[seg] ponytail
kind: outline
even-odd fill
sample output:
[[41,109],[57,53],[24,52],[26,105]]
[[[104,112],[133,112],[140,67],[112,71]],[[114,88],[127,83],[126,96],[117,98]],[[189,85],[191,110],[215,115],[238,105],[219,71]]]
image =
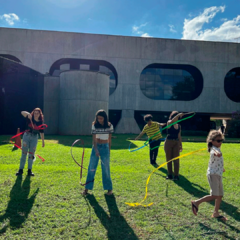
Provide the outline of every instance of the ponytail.
[[208,152],[210,152],[213,145],[212,142],[208,142]]

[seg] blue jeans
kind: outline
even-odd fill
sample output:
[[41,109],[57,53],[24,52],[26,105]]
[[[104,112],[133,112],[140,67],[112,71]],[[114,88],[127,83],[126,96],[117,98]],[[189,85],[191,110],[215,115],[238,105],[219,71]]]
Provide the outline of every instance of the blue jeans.
[[27,152],[32,152],[28,154],[28,169],[32,169],[33,162],[34,158],[34,154],[36,150],[36,148],[38,141],[38,134],[34,134],[27,132],[25,132],[23,136],[22,143],[22,154],[20,162],[20,169],[24,169],[25,163],[26,162]]
[[[108,143],[104,144],[97,144],[97,149],[98,149],[101,160],[102,175],[103,189],[106,190],[112,190],[112,182],[110,174],[110,160],[109,147]],[[89,166],[88,169],[87,179],[86,181],[88,184],[84,187],[87,189],[92,190],[93,188],[94,182],[93,182],[98,164],[99,160],[99,157],[96,156],[96,153],[93,145],[92,149]]]

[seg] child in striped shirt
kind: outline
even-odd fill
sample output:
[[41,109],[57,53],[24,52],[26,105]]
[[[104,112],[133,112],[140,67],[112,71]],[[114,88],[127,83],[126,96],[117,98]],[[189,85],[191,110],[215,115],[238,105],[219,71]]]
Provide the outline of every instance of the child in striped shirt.
[[151,138],[149,145],[150,145],[150,164],[156,164],[156,159],[158,154],[158,150],[160,145],[162,136],[160,130],[161,127],[167,124],[163,123],[160,123],[152,121],[153,118],[151,114],[148,114],[144,116],[144,120],[147,124],[144,127],[142,131],[135,139],[136,140],[140,138],[146,133],[149,139]]

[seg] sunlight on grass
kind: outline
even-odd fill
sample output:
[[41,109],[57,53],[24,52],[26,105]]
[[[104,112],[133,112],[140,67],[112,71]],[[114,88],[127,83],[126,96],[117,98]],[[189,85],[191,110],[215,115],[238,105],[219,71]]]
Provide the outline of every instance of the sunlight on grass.
[[[221,207],[222,214],[229,219],[226,224],[211,218],[211,214],[214,208],[213,202],[202,204],[197,218],[192,214],[190,200],[196,199],[209,193],[209,188],[206,176],[209,155],[207,151],[197,153],[180,159],[180,182],[169,181],[165,179],[167,173],[166,166],[155,172],[151,177],[148,188],[148,196],[146,203],[154,202],[152,206],[147,208],[139,207],[134,208],[127,206],[124,202],[137,202],[142,200],[145,194],[145,186],[148,176],[155,168],[149,164],[149,148],[145,147],[138,151],[130,153],[128,149],[130,141],[134,147],[141,147],[145,141],[133,141],[136,135],[115,135],[112,140],[111,161],[111,173],[113,184],[114,196],[105,196],[102,187],[101,165],[97,170],[94,185],[94,191],[86,199],[80,195],[84,188],[79,183],[79,168],[71,158],[70,151],[73,141],[79,138],[84,140],[85,149],[84,166],[88,166],[91,151],[92,141],[91,136],[46,136],[46,146],[42,149],[40,139],[37,148],[37,153],[46,159],[44,163],[38,159],[34,162],[33,169],[35,177],[30,178],[26,176],[27,168],[27,163],[22,178],[16,177],[14,173],[18,170],[21,153],[20,149],[12,152],[12,147],[9,143],[10,136],[0,136],[0,239],[115,239],[239,239],[240,231],[240,180],[239,175],[240,165],[239,156],[240,148],[238,143],[223,144],[222,149],[226,171],[223,177],[224,193],[225,193]],[[183,154],[206,147],[206,142],[183,142]],[[162,143],[161,145],[157,161],[159,165],[165,162],[165,155]],[[82,146],[74,146],[74,157],[81,162]],[[83,181],[86,181],[86,171],[83,169]]]

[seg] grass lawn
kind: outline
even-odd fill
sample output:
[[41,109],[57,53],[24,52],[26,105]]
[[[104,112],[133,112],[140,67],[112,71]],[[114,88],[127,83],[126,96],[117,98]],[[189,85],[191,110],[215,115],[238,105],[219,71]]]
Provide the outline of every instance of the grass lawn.
[[[46,136],[46,145],[43,149],[39,139],[37,153],[46,159],[44,163],[38,158],[32,167],[36,177],[26,177],[27,162],[22,178],[14,176],[18,169],[21,154],[20,150],[12,151],[12,145],[6,142],[11,136],[0,136],[0,239],[112,239],[116,240],[137,239],[240,239],[240,145],[236,143],[223,143],[222,149],[226,171],[223,180],[225,194],[221,206],[221,213],[229,219],[225,224],[210,217],[214,207],[214,203],[204,203],[200,206],[199,213],[197,217],[192,214],[190,200],[200,198],[209,193],[209,188],[206,176],[209,154],[205,151],[180,159],[180,181],[175,182],[165,180],[166,168],[160,169],[150,178],[148,196],[144,204],[154,202],[152,206],[146,208],[142,207],[130,207],[124,202],[140,202],[145,194],[145,183],[150,173],[155,169],[149,162],[149,151],[147,147],[132,153],[128,152],[128,146],[133,135],[115,135],[112,141],[111,160],[111,173],[113,184],[114,196],[106,196],[102,190],[101,167],[98,167],[95,179],[94,191],[85,198],[80,195],[84,188],[79,183],[79,168],[71,158],[70,151],[72,142],[79,137],[75,136]],[[183,142],[183,154],[206,147],[205,143]],[[87,167],[91,151],[91,136],[83,136],[86,148],[84,162],[84,166]],[[80,145],[74,148],[74,156],[80,162],[82,150]],[[162,145],[159,150],[158,165],[166,160]],[[135,146],[141,146],[144,141],[134,141]],[[83,182],[86,177],[86,171],[83,170]]]

